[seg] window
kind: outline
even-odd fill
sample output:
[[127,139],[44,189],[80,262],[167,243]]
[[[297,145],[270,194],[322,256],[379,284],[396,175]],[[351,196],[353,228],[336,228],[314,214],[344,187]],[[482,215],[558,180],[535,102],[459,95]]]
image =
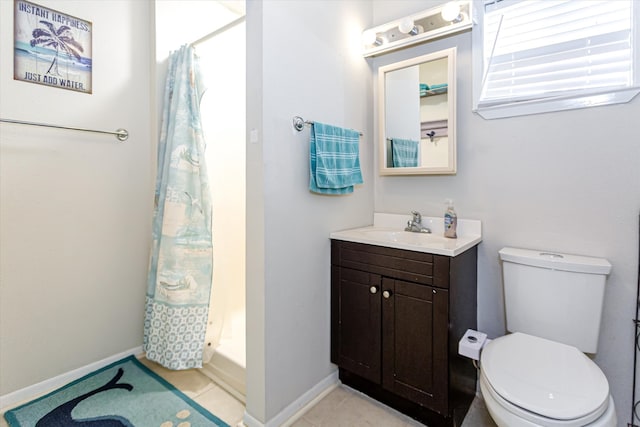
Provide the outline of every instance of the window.
[[601,1],[589,0],[482,0],[477,3],[478,27],[473,29],[474,73],[474,110],[487,119],[627,102],[640,91],[640,62],[638,50],[639,19],[633,19],[634,15],[640,16],[639,6],[632,0]]

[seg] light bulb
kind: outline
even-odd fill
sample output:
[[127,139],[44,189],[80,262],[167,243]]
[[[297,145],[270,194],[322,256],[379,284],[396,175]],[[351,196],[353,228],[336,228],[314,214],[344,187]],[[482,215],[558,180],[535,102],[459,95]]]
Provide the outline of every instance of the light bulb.
[[418,33],[417,32],[413,19],[407,17],[407,18],[402,19],[402,20],[399,25],[398,28],[401,33],[414,35]]
[[441,15],[444,20],[449,21],[456,21],[460,19],[460,8],[459,4],[455,1],[447,2],[443,7],[441,11]]
[[378,38],[377,34],[375,31],[371,30],[367,30],[362,33],[362,41],[365,46],[371,46],[373,45],[378,46],[382,44],[382,39]]

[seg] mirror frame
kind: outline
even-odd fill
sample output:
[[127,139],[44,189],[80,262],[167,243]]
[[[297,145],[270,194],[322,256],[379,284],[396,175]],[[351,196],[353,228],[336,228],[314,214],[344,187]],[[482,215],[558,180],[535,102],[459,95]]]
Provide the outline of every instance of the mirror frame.
[[[437,175],[456,174],[457,169],[456,146],[456,47],[436,52],[378,67],[378,92],[379,96],[378,117],[379,175]],[[428,62],[437,60],[447,58],[448,110],[448,121],[447,125],[448,135],[449,160],[447,166],[439,167],[387,167],[386,126],[386,109],[385,104],[386,100],[385,85],[387,73]]]

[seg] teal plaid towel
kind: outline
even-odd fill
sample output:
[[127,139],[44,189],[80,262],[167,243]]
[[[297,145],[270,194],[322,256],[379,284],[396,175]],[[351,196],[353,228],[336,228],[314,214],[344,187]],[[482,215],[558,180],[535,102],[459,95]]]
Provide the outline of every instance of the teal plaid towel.
[[312,125],[310,141],[310,182],[309,187],[311,191],[323,194],[343,194],[352,193],[354,185],[363,183],[359,159],[359,132],[316,122]]
[[392,146],[392,151],[393,167],[418,167],[418,141],[412,140],[394,138],[391,142]]

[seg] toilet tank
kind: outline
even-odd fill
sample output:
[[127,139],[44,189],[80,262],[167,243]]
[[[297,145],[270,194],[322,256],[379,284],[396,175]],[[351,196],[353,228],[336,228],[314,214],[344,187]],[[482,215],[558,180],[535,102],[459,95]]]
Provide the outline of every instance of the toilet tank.
[[606,277],[611,270],[611,264],[605,259],[514,248],[503,248],[499,252],[502,261],[507,331],[512,332],[521,332],[574,346],[586,353],[596,353],[600,328]]

